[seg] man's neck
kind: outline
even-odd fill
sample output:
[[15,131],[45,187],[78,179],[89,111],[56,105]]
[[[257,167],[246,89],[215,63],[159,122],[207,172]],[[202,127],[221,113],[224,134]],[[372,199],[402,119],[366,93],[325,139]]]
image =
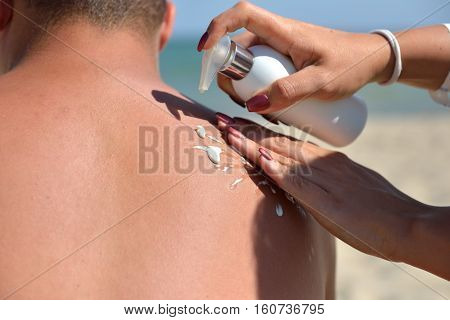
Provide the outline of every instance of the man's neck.
[[149,40],[128,30],[106,31],[87,23],[78,23],[60,27],[40,40],[23,60],[16,69],[27,69],[29,73],[30,69],[38,74],[53,74],[69,76],[73,73],[86,72],[90,69],[100,69],[124,81],[130,82],[130,85],[142,84],[142,82],[159,81],[160,77],[158,66],[158,48],[159,44],[157,40]]

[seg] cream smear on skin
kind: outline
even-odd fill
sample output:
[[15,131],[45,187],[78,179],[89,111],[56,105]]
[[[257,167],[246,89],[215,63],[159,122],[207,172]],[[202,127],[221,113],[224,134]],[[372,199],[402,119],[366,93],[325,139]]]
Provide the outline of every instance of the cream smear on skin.
[[214,146],[195,146],[192,148],[199,150],[205,151],[207,153],[208,157],[213,164],[215,165],[219,165],[220,163],[221,158],[220,156],[222,152],[222,149],[218,147]]
[[[193,149],[201,150],[207,153],[207,155],[210,160],[216,168],[220,168],[221,156],[223,151],[220,147],[214,146],[194,146]],[[194,130],[197,134],[199,138],[203,139],[207,138],[212,141],[218,143],[223,144],[223,142],[216,138],[207,134],[205,128],[202,126],[198,125]],[[273,194],[277,194],[275,188],[266,180],[258,182],[258,186],[268,186]],[[230,188],[232,190],[236,189],[237,186],[245,180],[245,176],[236,179],[231,183]],[[282,206],[279,202],[275,208],[275,212],[278,217],[282,217],[284,215],[284,211]],[[240,156],[240,160],[243,165],[250,167],[254,167],[242,156]],[[290,195],[286,193],[288,200],[294,204],[296,204],[294,198]],[[232,168],[225,166],[221,171],[225,173]],[[236,150],[235,151],[239,153],[240,153]]]
[[[218,168],[219,164],[220,166],[221,154],[223,153],[222,149],[216,146],[195,146],[192,148],[199,150],[205,151],[207,153],[208,157],[213,164]],[[215,142],[222,143],[221,141],[214,137],[207,135],[206,132],[205,128],[202,126],[198,125],[194,130],[195,130],[197,134],[201,139],[205,139],[207,137],[211,140]]]
[[195,130],[198,136],[203,139],[206,137],[206,132],[205,128],[199,125],[198,127],[197,125]]
[[236,188],[236,186],[244,180],[244,178],[240,178],[236,179],[230,186],[230,190],[231,188],[232,190]]
[[280,206],[282,205],[278,203],[275,208],[276,213],[278,217],[282,217],[284,215],[284,211],[282,206]]
[[209,139],[214,142],[221,144],[223,144],[223,142],[217,138],[206,134],[206,130],[203,126],[197,125],[199,126],[196,126],[195,130],[198,136],[202,139],[208,138]]

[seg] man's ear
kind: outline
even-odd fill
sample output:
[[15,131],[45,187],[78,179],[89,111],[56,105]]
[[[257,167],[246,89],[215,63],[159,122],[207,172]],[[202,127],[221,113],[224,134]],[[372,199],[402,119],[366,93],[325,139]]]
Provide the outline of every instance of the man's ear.
[[168,1],[167,0],[165,17],[160,30],[160,41],[159,50],[162,51],[166,45],[172,34],[173,29],[175,21],[176,9],[175,5],[170,1]]
[[4,30],[7,27],[10,22],[13,15],[13,0],[1,0],[0,3],[0,32]]

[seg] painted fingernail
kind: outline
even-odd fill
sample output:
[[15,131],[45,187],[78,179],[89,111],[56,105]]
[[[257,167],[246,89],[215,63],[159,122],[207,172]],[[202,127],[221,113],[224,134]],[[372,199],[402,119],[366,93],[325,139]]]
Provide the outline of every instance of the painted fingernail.
[[258,112],[262,111],[266,109],[270,106],[270,102],[268,96],[264,94],[260,95],[258,95],[250,99],[246,102],[246,106],[249,111],[252,112]]
[[220,113],[216,113],[216,116],[219,121],[223,122],[228,125],[231,124],[235,123],[234,119],[233,119],[230,117],[224,114]]
[[263,148],[259,148],[259,151],[262,157],[264,157],[266,160],[271,161],[273,160],[273,158],[269,152]]
[[197,51],[200,52],[204,49],[203,48],[209,37],[209,36],[208,32],[205,32],[200,39],[200,40],[197,47]]
[[228,127],[228,131],[231,135],[235,136],[235,137],[240,139],[244,137],[243,136],[241,132],[236,129],[232,127]]
[[1,16],[0,17],[0,27],[6,26],[9,23],[13,16],[13,4],[12,0],[3,0],[5,1],[0,1],[0,9],[5,12],[7,13]]

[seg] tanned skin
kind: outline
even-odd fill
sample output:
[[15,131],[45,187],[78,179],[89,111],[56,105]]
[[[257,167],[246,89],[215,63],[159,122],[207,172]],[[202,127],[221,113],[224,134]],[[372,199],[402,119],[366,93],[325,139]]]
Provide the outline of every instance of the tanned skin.
[[[264,178],[241,173],[244,169],[238,155],[225,146],[201,139],[192,129],[202,124],[212,136],[221,137],[214,125],[215,115],[162,82],[158,69],[158,53],[169,37],[175,10],[169,5],[164,24],[153,39],[149,40],[130,30],[105,31],[85,21],[61,25],[51,32],[64,43],[47,35],[11,70],[0,77],[0,297],[12,299],[321,299],[334,297],[334,278],[335,256],[334,239],[307,214],[301,214],[279,188],[274,195],[268,186],[256,184]],[[204,152],[191,147],[205,144],[213,144],[227,150],[221,159],[234,165],[229,174],[215,169]],[[153,148],[157,153],[147,152],[139,140],[144,126],[154,131],[143,131],[160,142]],[[11,24],[32,28],[20,17],[14,14]],[[282,204],[284,215],[279,218],[274,211],[277,204]],[[231,191],[230,184],[242,176],[243,181]],[[143,166],[139,158],[145,150],[148,163]],[[149,174],[145,171],[150,168],[157,168]],[[189,169],[177,170],[176,166]]]

